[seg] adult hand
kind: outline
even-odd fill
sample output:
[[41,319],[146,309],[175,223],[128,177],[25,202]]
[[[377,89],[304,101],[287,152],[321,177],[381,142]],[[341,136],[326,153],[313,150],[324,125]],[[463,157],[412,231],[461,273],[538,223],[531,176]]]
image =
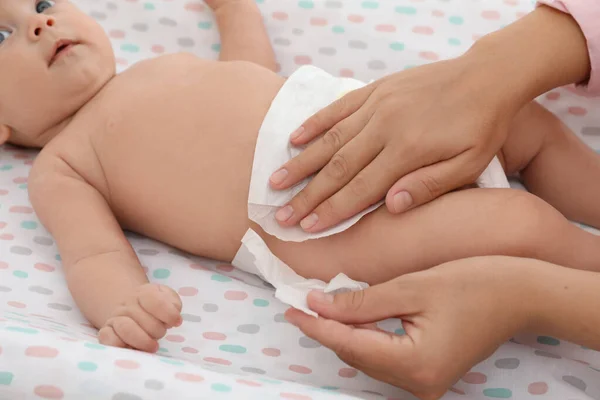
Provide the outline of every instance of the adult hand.
[[[362,291],[346,293],[327,298],[323,293],[313,292],[308,297],[309,307],[322,316],[317,319],[292,308],[286,312],[286,318],[307,335],[333,350],[345,362],[374,378],[405,389],[422,399],[438,399],[462,376],[476,364],[489,356],[514,334],[526,328],[536,302],[531,300],[530,286],[536,274],[523,275],[523,265],[537,265],[543,262],[505,257],[482,257],[451,262],[430,270],[406,275]],[[406,334],[401,336],[387,333],[365,325],[391,317],[402,318]]]
[[390,212],[397,213],[428,202],[449,191],[474,182],[502,146],[510,123],[521,107],[543,92],[563,84],[582,81],[589,75],[590,67],[585,38],[576,23],[570,16],[541,6],[522,20],[482,40],[462,57],[416,68],[391,75],[348,94],[310,118],[291,136],[292,145],[303,145],[320,138],[271,176],[271,186],[275,189],[286,189],[317,172],[316,177],[288,204],[277,212],[276,218],[282,226],[301,225],[307,232],[317,232],[333,226],[386,197],[386,203]]

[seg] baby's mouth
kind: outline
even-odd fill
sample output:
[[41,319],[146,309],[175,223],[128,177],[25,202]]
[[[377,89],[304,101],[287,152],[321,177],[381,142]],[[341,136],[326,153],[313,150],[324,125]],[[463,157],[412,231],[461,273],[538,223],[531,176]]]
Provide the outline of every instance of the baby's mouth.
[[70,40],[59,40],[55,45],[53,54],[49,62],[49,67],[63,55],[67,53],[71,48],[77,45],[78,44]]

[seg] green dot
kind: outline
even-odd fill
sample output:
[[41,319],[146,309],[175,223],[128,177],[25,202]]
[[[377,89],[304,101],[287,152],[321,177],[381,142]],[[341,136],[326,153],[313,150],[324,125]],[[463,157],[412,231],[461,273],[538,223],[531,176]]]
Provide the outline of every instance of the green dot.
[[538,343],[552,346],[556,346],[560,345],[560,341],[557,339],[552,337],[544,336],[540,336],[536,339]]
[[333,32],[336,33],[344,33],[345,31],[344,27],[340,26],[333,26],[332,29]]
[[314,4],[313,1],[307,0],[300,0],[298,4],[299,7],[305,9],[310,9],[314,8]]
[[416,67],[416,65],[406,65],[405,67],[404,65],[404,70],[406,70]]
[[164,362],[164,363],[177,366],[181,366],[186,365],[181,361],[180,361],[168,358],[160,358],[160,361]]
[[13,167],[12,165],[2,165],[4,166],[0,166],[0,171],[8,171],[14,168]]
[[39,332],[35,329],[10,326],[6,328],[6,330],[14,332],[29,334],[36,334]]
[[22,318],[18,318],[6,316],[4,317],[9,320],[18,322],[28,324],[29,322],[28,320],[20,319]]
[[145,3],[144,5],[144,9],[149,10],[154,10],[155,8],[154,4],[152,3]]
[[405,47],[404,43],[399,42],[395,42],[390,44],[390,48],[395,51],[402,51],[406,48]]
[[504,388],[488,388],[483,391],[483,392],[486,397],[495,398],[507,399],[512,397],[512,391],[508,389]]
[[328,391],[334,391],[339,390],[339,388],[334,386],[323,386],[320,388]]
[[168,349],[160,347],[158,350],[160,352],[168,352]]
[[7,386],[11,384],[14,376],[12,373],[3,371],[0,371],[0,385],[5,385]]
[[95,343],[87,342],[84,345],[85,347],[96,350],[103,350],[107,348],[103,345]]
[[55,258],[57,261],[61,261],[62,259],[60,255],[58,253],[55,257]]
[[266,307],[269,305],[269,301],[262,299],[254,299],[253,304],[258,307]]
[[88,372],[92,372],[96,371],[98,367],[97,364],[96,364],[92,362],[81,362],[77,365],[80,370]]
[[232,279],[226,276],[219,274],[215,274],[211,276],[211,280],[219,282],[228,282],[232,281]]
[[124,43],[126,44],[121,45],[121,50],[124,51],[133,53],[137,53],[139,50],[139,46],[138,46],[134,44]]
[[464,23],[464,19],[462,17],[458,16],[453,16],[449,18],[450,23],[457,25],[461,25]]
[[20,189],[27,189],[28,187],[28,185],[26,184],[22,184],[18,186]]
[[28,273],[23,271],[17,270],[13,272],[13,274],[14,276],[20,278],[26,278],[28,277]]
[[405,335],[406,333],[404,329],[403,328],[399,328],[394,331],[394,333],[397,335]]
[[454,46],[458,46],[461,45],[461,41],[459,39],[455,38],[450,38],[448,41],[449,44]]
[[242,346],[236,345],[222,345],[218,348],[222,351],[239,354],[242,354],[246,353],[246,348]]
[[21,223],[21,227],[25,229],[36,229],[38,225],[35,221],[24,221]]
[[157,279],[165,279],[169,277],[170,275],[170,271],[166,269],[158,269],[153,272],[153,277]]
[[403,6],[399,6],[395,8],[395,11],[398,13],[408,15],[414,15],[417,13],[417,9],[415,7]]
[[272,379],[264,378],[260,378],[259,380],[266,383],[273,384],[281,384],[281,381],[276,380]]
[[211,46],[211,49],[216,52],[219,52],[221,49],[221,45],[220,43],[216,43]]
[[233,389],[229,386],[224,384],[216,383],[211,385],[211,389],[218,392],[229,392]]
[[361,3],[362,8],[369,9],[376,9],[379,7],[379,3],[375,1],[363,1],[362,5]]
[[202,22],[198,23],[198,26],[200,29],[207,30],[211,29],[213,25],[212,22],[208,21],[204,21],[206,22]]

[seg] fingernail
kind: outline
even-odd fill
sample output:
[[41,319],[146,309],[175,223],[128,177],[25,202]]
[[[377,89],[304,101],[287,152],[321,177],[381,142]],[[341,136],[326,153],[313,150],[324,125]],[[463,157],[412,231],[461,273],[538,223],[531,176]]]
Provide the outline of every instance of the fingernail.
[[298,129],[293,132],[290,136],[291,141],[292,140],[296,140],[297,139],[304,133],[305,129],[304,127],[299,127]]
[[272,183],[278,185],[282,183],[288,175],[288,173],[287,169],[280,169],[271,175],[270,180]]
[[314,213],[312,213],[307,217],[302,220],[300,224],[303,230],[308,230],[314,227],[317,223],[319,219],[318,215]]
[[408,209],[413,204],[413,200],[411,195],[407,191],[403,191],[396,194],[393,198],[393,207],[395,212],[398,213],[402,212]]
[[283,222],[285,222],[291,218],[294,212],[293,207],[289,205],[280,209],[276,212],[275,217],[278,221]]
[[334,296],[330,294],[315,290],[316,291],[311,291],[311,297],[316,301],[323,304],[332,304],[334,301]]

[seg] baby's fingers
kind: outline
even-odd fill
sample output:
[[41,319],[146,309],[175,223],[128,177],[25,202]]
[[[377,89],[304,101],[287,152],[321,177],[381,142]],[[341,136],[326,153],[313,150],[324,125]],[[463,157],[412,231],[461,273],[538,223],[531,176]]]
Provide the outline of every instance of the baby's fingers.
[[115,332],[111,326],[105,326],[99,330],[98,337],[99,343],[103,344],[103,345],[122,348],[126,348],[127,344],[120,339]]
[[117,337],[124,343],[132,348],[152,353],[156,352],[159,347],[158,342],[150,337],[131,317],[120,316],[109,319],[106,324],[105,328],[111,328]]
[[169,328],[181,325],[182,321],[181,315],[182,303],[177,293],[167,286],[159,285],[152,285],[143,293],[139,297],[139,303],[143,310],[164,323]]

